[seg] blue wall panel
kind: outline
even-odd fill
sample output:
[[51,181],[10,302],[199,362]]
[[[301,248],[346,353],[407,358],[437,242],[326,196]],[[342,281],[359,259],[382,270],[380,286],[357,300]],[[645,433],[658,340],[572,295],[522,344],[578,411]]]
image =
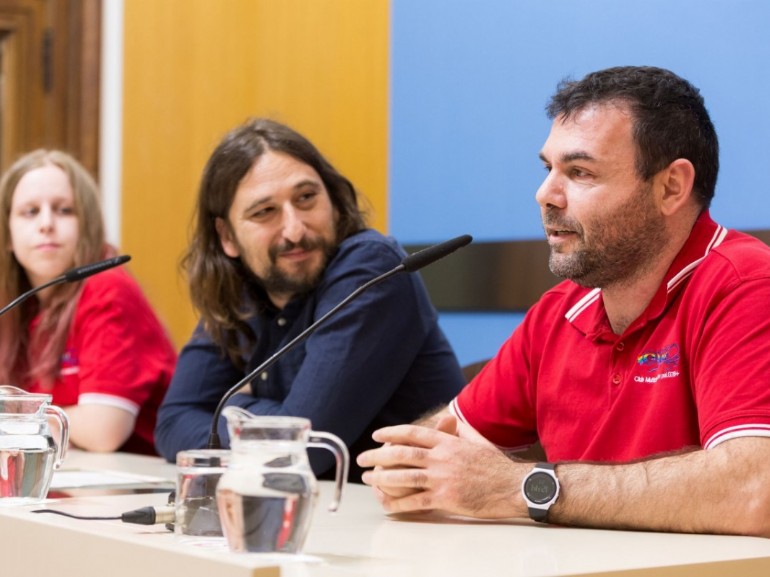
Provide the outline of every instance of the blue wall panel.
[[[542,110],[558,81],[567,76],[579,77],[592,70],[618,65],[654,65],[670,68],[701,88],[720,137],[722,168],[711,214],[724,225],[739,228],[770,228],[770,208],[761,179],[770,158],[770,117],[764,107],[770,90],[770,4],[764,0],[647,0],[630,3],[613,0],[392,0],[390,183],[390,232],[403,243],[429,243],[467,232],[480,241],[535,238],[543,236],[534,195],[544,174],[537,155],[551,125]],[[442,316],[442,322],[463,363],[493,354],[518,321],[516,315],[462,315]]]

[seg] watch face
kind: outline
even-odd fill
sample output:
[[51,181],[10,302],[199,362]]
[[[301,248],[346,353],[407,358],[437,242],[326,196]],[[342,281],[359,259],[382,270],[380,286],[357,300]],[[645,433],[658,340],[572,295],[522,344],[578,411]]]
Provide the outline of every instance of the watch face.
[[526,480],[524,487],[524,492],[529,500],[536,504],[543,504],[553,499],[556,494],[557,488],[556,482],[553,477],[546,473],[537,471],[531,474]]

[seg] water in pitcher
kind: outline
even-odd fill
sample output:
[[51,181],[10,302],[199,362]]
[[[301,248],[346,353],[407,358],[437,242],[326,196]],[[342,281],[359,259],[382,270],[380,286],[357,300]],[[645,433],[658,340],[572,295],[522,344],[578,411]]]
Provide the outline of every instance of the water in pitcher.
[[270,552],[297,553],[302,549],[312,514],[316,495],[314,485],[306,472],[293,473],[287,472],[265,472],[258,483],[249,482],[245,479],[230,478],[230,483],[224,478],[217,490],[217,498],[223,530],[231,550],[243,552]]
[[[67,416],[60,408],[50,405],[51,394],[32,394],[11,385],[0,385],[0,506],[29,504],[38,502],[46,498],[54,470],[60,465],[69,442]],[[52,436],[48,419],[54,419],[58,424],[57,443]]]
[[0,506],[9,505],[20,505],[38,502],[46,497],[51,478],[51,473],[54,462],[55,448],[27,448],[23,449],[13,448],[0,448],[0,502]]
[[349,456],[344,442],[333,434],[311,430],[309,420],[297,417],[271,416],[256,416],[237,406],[226,406],[221,413],[226,417],[232,448],[232,458],[228,467],[221,477],[217,486],[217,502],[223,531],[230,550],[241,552],[266,553],[300,553],[309,530],[318,490],[318,484],[309,463],[307,448],[324,448],[334,453],[337,463],[336,471],[335,498],[329,506],[329,510],[336,511],[347,474]]

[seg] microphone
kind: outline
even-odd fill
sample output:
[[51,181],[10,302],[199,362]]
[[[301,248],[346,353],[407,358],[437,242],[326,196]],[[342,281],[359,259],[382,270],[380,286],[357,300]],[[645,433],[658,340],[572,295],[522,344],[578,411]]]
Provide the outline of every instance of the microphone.
[[454,252],[458,249],[467,245],[472,241],[471,235],[463,235],[453,239],[431,246],[405,257],[397,268],[402,267],[405,272],[414,272]]
[[217,425],[226,402],[244,386],[254,379],[257,375],[271,367],[278,359],[306,339],[324,322],[369,288],[400,272],[414,272],[448,255],[471,242],[473,238],[469,235],[463,235],[453,239],[431,246],[405,257],[399,265],[367,282],[354,291],[283,347],[277,351],[227,391],[221,399],[216,408],[213,416],[207,448],[212,449],[221,449],[221,441],[217,431]]
[[127,262],[132,258],[128,255],[121,255],[109,259],[70,269],[54,279],[32,289],[22,294],[0,310],[0,315],[17,306],[38,292],[52,286],[70,282],[75,282],[123,264]]

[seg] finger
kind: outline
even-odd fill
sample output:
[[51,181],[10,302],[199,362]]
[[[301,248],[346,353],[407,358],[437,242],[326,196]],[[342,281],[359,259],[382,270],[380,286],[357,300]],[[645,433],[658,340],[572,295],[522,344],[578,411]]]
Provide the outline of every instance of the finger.
[[373,470],[364,472],[362,476],[362,480],[365,484],[378,487],[384,491],[397,493],[402,492],[410,493],[416,490],[420,490],[425,489],[428,485],[428,477],[424,469],[416,468],[391,468],[387,469],[377,468]]
[[433,493],[429,491],[419,491],[402,497],[393,497],[383,494],[380,502],[385,512],[389,514],[414,513],[427,513],[433,511],[436,507],[434,508]]
[[382,443],[389,443],[397,445],[409,445],[430,448],[438,444],[445,433],[436,429],[432,428],[415,425],[396,425],[398,426],[386,427],[377,430],[372,434],[372,438],[376,441]]
[[384,486],[374,484],[370,478],[369,480],[365,474],[362,480],[366,483],[367,481],[371,483],[374,495],[378,502],[386,509],[387,505],[391,499],[404,497],[420,491],[422,489],[418,489],[409,487]]
[[409,488],[405,487],[394,487],[374,486],[373,490],[377,499],[381,504],[384,503],[386,498],[401,498],[418,492],[420,489]]
[[373,485],[372,489],[375,496],[375,497],[380,504],[383,504],[385,500],[388,496],[385,492],[378,487]]
[[376,467],[388,468],[417,467],[423,466],[428,457],[428,449],[418,447],[399,445],[388,445],[376,449],[372,449],[361,453],[357,456],[356,461],[358,465],[365,468]]
[[486,438],[473,428],[469,425],[463,422],[458,420],[457,423],[457,429],[456,433],[458,437],[469,440],[483,443],[484,444],[491,444]]
[[[409,495],[420,490],[413,488],[406,487],[382,486],[372,485],[375,495],[381,504],[384,496],[393,497],[401,497]],[[374,470],[379,471],[384,470],[384,468],[378,465]]]
[[458,422],[456,417],[452,414],[448,414],[441,417],[436,426],[435,429],[442,432],[452,435],[457,435],[458,427]]

